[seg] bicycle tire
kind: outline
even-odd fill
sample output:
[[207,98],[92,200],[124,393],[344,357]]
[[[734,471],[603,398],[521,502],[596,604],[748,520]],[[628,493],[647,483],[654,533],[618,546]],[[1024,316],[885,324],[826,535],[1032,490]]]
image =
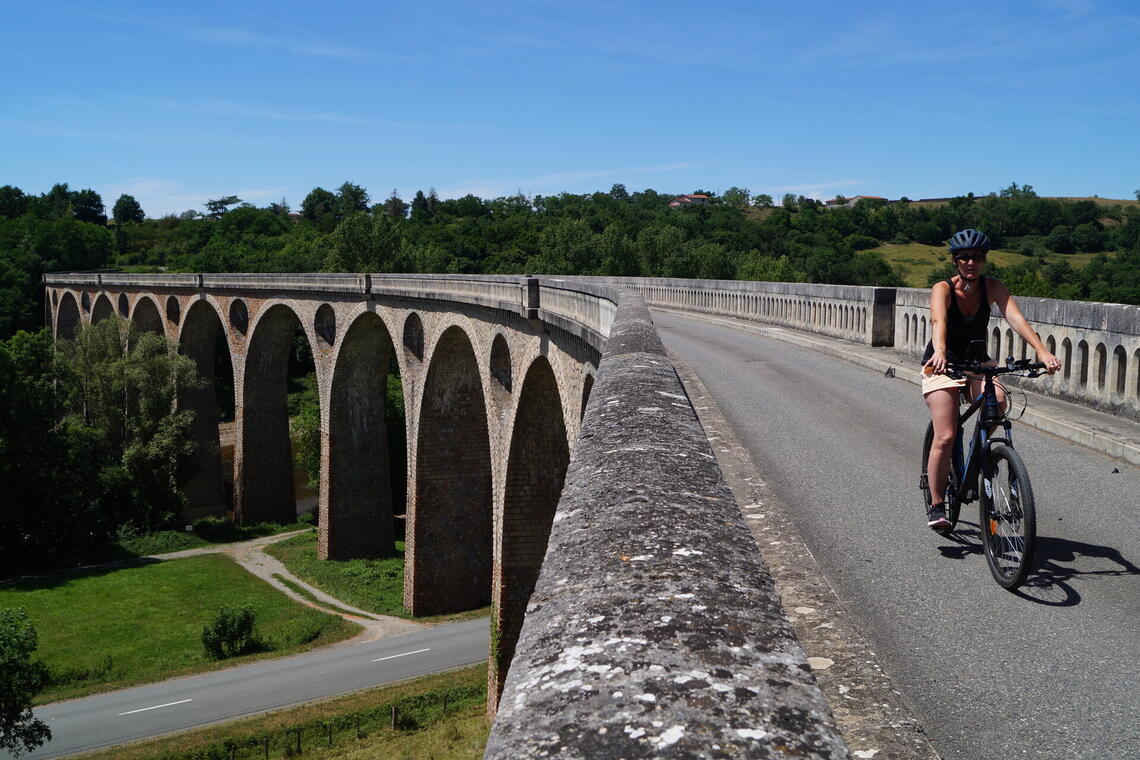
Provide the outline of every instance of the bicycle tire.
[[989,488],[985,481],[986,472],[981,473],[979,520],[983,546],[988,565],[996,582],[1007,590],[1013,590],[1022,585],[1033,568],[1036,540],[1036,518],[1034,497],[1026,466],[1015,450],[1006,444],[994,444],[989,453],[988,462]]
[[[960,506],[958,477],[952,462],[944,490],[944,503],[951,526],[949,530],[953,530],[957,524],[960,514]],[[924,441],[920,473],[920,478],[927,473],[927,464],[933,440],[933,422],[927,425]],[[927,510],[931,505],[931,498],[928,486],[924,491],[924,500]]]

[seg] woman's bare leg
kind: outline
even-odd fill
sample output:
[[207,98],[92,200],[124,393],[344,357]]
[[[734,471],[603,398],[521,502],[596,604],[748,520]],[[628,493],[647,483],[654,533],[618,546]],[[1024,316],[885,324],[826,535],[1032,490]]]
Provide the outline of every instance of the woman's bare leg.
[[928,483],[932,504],[942,503],[945,499],[945,487],[951,464],[951,452],[957,429],[960,391],[956,388],[946,388],[933,391],[924,396],[931,414],[933,425],[933,439],[927,463]]

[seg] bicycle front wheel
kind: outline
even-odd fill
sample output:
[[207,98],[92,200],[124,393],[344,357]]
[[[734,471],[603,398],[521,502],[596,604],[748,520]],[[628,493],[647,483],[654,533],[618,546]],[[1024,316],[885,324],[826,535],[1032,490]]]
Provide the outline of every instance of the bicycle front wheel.
[[1023,584],[1033,566],[1036,538],[1036,517],[1033,493],[1026,467],[1014,449],[1004,444],[995,444],[989,452],[988,472],[983,472],[980,505],[980,525],[984,552],[993,577],[1004,589],[1013,590]]

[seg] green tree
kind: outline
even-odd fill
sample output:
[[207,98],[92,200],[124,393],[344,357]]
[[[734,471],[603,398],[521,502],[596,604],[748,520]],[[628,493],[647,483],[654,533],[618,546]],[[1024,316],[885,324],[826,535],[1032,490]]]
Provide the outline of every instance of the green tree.
[[361,272],[378,273],[402,271],[410,267],[402,260],[403,247],[396,222],[388,216],[357,212],[343,219],[337,226],[330,240],[331,246],[324,265],[325,271],[338,272]]
[[751,196],[749,189],[732,186],[721,195],[721,202],[725,205],[743,210],[749,205]]
[[624,184],[618,183],[614,183],[611,188],[609,194],[614,201],[625,202],[630,200],[630,196]]
[[366,190],[362,187],[346,180],[338,189],[336,197],[335,212],[338,220],[357,212],[367,211],[369,209],[370,197]]
[[316,187],[306,196],[301,205],[301,213],[302,217],[315,225],[323,232],[330,233],[336,226],[338,202],[337,197],[332,192],[320,187]]
[[128,223],[141,224],[145,219],[145,215],[140,205],[134,197],[128,194],[122,194],[114,204],[112,212],[113,218],[117,224],[124,224]]
[[84,189],[71,193],[72,217],[78,221],[101,225],[105,225],[107,221],[105,206],[100,195],[92,189]]
[[1049,249],[1059,253],[1073,253],[1075,248],[1069,228],[1063,225],[1057,225],[1049,234],[1045,240],[1045,244]]
[[790,211],[795,211],[799,204],[799,200],[795,194],[791,193],[785,193],[782,198],[782,205],[785,210]]
[[1,609],[0,614],[0,748],[11,752],[17,757],[25,751],[31,751],[51,739],[52,733],[46,724],[35,718],[31,709],[34,696],[47,685],[48,671],[44,663],[31,659],[38,645],[37,632],[23,609]]
[[212,219],[219,219],[226,213],[229,207],[241,203],[241,199],[235,195],[231,195],[209,200],[204,204],[207,210],[207,216]]
[[766,208],[774,205],[774,201],[772,196],[768,194],[758,194],[753,199],[753,204],[757,207]]
[[400,198],[396,189],[393,189],[389,197],[385,202],[383,209],[384,213],[391,218],[401,220],[406,219],[409,205]]
[[0,188],[0,217],[15,218],[27,213],[32,199],[25,195],[21,189],[10,185],[5,185]]

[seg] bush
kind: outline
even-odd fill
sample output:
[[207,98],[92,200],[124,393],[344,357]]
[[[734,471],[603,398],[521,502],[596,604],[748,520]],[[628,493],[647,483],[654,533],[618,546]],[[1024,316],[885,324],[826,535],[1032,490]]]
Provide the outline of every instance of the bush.
[[254,633],[255,613],[252,607],[247,605],[240,608],[221,608],[212,623],[203,628],[202,642],[208,656],[212,659],[218,660],[265,650],[267,645]]

